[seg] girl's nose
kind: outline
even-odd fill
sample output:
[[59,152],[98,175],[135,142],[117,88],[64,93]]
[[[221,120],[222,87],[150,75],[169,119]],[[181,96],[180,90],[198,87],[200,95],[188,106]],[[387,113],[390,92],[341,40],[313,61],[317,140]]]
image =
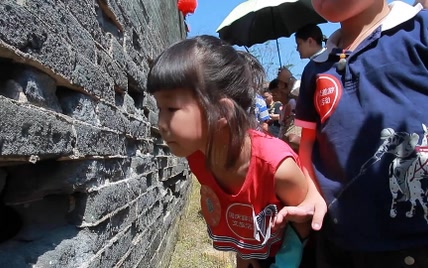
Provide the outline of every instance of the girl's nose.
[[158,119],[158,123],[157,123],[159,130],[161,134],[166,132],[167,128],[167,121],[164,115],[163,116],[161,112],[159,112]]

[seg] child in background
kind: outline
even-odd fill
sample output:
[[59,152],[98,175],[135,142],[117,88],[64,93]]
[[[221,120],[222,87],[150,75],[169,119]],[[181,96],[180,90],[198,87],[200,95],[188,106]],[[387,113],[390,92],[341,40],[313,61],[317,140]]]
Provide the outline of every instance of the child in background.
[[[173,154],[180,157],[186,157],[192,172],[201,184],[201,209],[214,247],[219,250],[237,252],[237,268],[250,268],[268,267],[273,263],[273,258],[278,251],[289,252],[291,246],[281,248],[286,220],[297,221],[285,228],[285,240],[292,243],[291,248],[301,254],[302,244],[293,229],[298,231],[300,237],[307,237],[310,228],[308,220],[313,211],[318,211],[317,221],[324,215],[312,200],[300,207],[284,207],[298,205],[314,187],[312,181],[306,179],[299,167],[299,160],[294,152],[282,141],[264,133],[254,130],[256,120],[248,112],[254,104],[254,97],[263,77],[256,73],[246,57],[219,39],[211,36],[199,36],[179,42],[166,50],[156,59],[148,75],[147,90],[155,97],[159,111],[159,120],[158,125],[161,135]],[[290,263],[290,267],[298,267],[299,255],[295,264]]]
[[255,109],[254,114],[255,112],[256,119],[259,125],[260,130],[267,132],[269,131],[269,123],[267,123],[271,120],[268,108],[265,101],[263,97],[257,93],[256,92],[255,99]]
[[295,34],[295,39],[297,47],[296,49],[299,53],[301,59],[307,59],[305,58],[311,59],[317,56],[322,53],[325,49],[322,44],[327,41],[326,37],[322,33],[321,29],[317,25],[309,24],[299,29]]
[[318,238],[318,267],[340,268],[345,267],[357,268],[384,267],[392,268],[407,267],[428,267],[428,149],[427,145],[428,101],[428,12],[419,5],[413,7],[400,1],[387,5],[386,0],[312,0],[313,8],[327,20],[341,23],[341,28],[328,39],[326,51],[311,61],[304,69],[297,106],[295,123],[303,128],[299,154],[306,174],[317,180],[328,205],[328,214]]
[[281,112],[282,104],[281,102],[273,99],[273,96],[269,89],[264,89],[263,96],[264,99],[268,108],[269,115],[270,117],[270,121],[268,122],[269,128],[268,126],[269,133],[275,137],[279,136],[280,125],[281,126],[279,121]]

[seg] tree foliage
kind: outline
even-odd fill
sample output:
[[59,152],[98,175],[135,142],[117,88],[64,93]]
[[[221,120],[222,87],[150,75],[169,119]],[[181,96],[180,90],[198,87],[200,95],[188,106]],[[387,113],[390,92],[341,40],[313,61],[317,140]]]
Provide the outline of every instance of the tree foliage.
[[[273,79],[277,77],[278,69],[281,67],[279,61],[279,57],[277,47],[275,41],[269,41],[262,44],[258,44],[253,46],[247,50],[256,57],[260,62],[265,69],[267,77],[266,76],[267,81],[271,81]],[[285,50],[280,48],[280,53],[282,65],[290,69],[295,65],[291,62],[293,51],[286,52]]]

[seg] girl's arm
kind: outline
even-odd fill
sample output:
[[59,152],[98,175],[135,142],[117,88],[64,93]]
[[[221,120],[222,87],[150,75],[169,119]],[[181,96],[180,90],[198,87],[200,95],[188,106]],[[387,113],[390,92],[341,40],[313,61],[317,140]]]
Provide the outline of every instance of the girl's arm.
[[301,222],[306,222],[312,215],[312,229],[317,231],[317,230],[321,229],[324,216],[328,210],[325,202],[319,191],[312,166],[312,162],[311,158],[312,152],[312,148],[315,138],[315,130],[303,128],[302,131],[302,135],[300,143],[299,152],[300,159],[302,166],[302,171],[305,176],[308,189],[303,201],[296,206],[284,207],[277,215],[275,223],[275,228],[285,227],[286,221]]
[[[279,166],[275,174],[275,190],[278,197],[284,204],[294,206],[299,204],[306,198],[308,191],[308,182],[305,176],[293,158],[288,157]],[[292,268],[299,268],[303,254],[304,242],[304,238],[308,238],[310,231],[309,213],[298,222],[294,222],[286,227],[282,244],[275,256],[275,263],[269,267],[274,268],[287,267]],[[286,224],[285,219],[289,220],[288,218],[278,217],[288,210],[283,208],[278,214],[275,220],[275,224],[274,228],[278,228],[278,222],[281,226]],[[279,218],[281,218],[281,222],[279,222]]]
[[[277,197],[287,206],[296,206],[303,202],[308,192],[308,182],[303,172],[292,158],[288,157],[280,164],[275,174],[275,189]],[[311,215],[307,214],[304,220],[302,220],[293,224],[297,232],[300,236],[304,238],[308,236],[310,231],[309,219]],[[277,227],[278,221],[278,216],[275,223]],[[285,222],[281,222],[280,225],[285,225]]]

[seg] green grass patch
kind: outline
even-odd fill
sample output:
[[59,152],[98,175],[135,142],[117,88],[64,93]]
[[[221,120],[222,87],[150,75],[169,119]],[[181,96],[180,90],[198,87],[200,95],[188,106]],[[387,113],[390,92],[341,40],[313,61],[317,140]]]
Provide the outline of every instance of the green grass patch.
[[180,221],[177,242],[170,264],[169,268],[187,268],[191,267],[212,268],[230,268],[235,267],[235,254],[231,252],[218,251],[213,248],[211,239],[208,237],[206,224],[201,213],[200,202],[200,185],[194,177],[192,177],[192,187],[188,206],[183,216]]

